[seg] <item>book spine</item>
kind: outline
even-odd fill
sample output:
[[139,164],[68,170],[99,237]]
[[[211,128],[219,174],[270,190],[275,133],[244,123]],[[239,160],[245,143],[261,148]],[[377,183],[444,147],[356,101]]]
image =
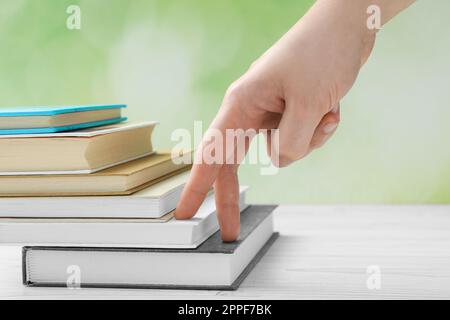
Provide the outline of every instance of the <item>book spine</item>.
[[29,247],[22,247],[22,281],[23,285],[28,286],[32,286],[32,283],[28,280],[27,265],[28,267],[27,258],[27,251],[32,249]]

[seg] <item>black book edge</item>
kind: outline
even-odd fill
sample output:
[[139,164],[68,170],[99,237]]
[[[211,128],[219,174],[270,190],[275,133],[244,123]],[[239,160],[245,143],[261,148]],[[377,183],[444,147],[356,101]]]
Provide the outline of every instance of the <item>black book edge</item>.
[[[209,290],[232,291],[237,290],[250,273],[270,248],[279,236],[279,232],[275,232],[258,252],[233,283],[228,286],[206,286],[176,285],[169,285],[147,284],[138,285],[116,284],[93,284],[95,283],[81,285],[81,288],[103,288],[134,289],[165,289],[188,290]],[[67,284],[63,283],[43,283],[33,282],[27,279],[26,254],[30,247],[23,247],[22,251],[23,259],[22,264],[23,284],[28,287],[67,287]]]

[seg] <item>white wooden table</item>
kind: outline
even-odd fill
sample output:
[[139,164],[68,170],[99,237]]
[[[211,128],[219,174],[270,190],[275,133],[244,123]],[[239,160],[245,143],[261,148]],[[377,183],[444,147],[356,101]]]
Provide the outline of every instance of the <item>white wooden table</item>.
[[[17,298],[32,299],[41,298],[74,299],[217,299],[237,298],[248,299],[316,299],[335,298],[339,299],[408,298],[450,298],[450,206],[280,206],[276,212],[275,225],[281,236],[245,281],[239,290],[232,292],[208,291],[136,290],[86,289],[73,290],[61,288],[24,288],[21,283],[21,253],[19,247],[0,247],[0,298]],[[366,282],[370,276],[373,284],[369,289]],[[374,266],[369,271],[376,273],[367,273],[368,266]],[[376,289],[377,279],[382,288]]]

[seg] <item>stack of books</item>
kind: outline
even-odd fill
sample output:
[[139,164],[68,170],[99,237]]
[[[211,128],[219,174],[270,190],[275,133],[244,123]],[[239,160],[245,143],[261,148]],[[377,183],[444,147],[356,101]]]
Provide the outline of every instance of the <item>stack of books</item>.
[[157,122],[128,123],[122,115],[123,105],[93,106],[0,110],[0,244],[23,245],[23,279],[26,286],[55,286],[157,288],[236,289],[257,262],[277,237],[273,230],[273,206],[250,206],[245,203],[246,187],[240,188],[241,234],[235,243],[222,243],[220,235],[213,192],[209,194],[194,218],[183,221],[174,220],[174,212],[182,190],[189,176],[191,151],[175,155],[155,151],[152,144],[152,133]]

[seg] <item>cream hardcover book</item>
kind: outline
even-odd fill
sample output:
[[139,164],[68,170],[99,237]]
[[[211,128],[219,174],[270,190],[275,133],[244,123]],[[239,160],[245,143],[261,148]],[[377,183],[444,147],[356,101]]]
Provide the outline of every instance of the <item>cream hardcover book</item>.
[[75,131],[49,134],[0,135],[0,175],[73,174],[86,174],[95,172],[151,154],[153,150],[151,136],[156,122],[143,122],[141,123],[123,123]]
[[84,196],[107,195],[129,195],[146,188],[163,180],[189,169],[191,165],[189,161],[185,162],[185,154],[191,156],[191,152],[175,156],[168,153],[157,153],[100,171],[92,174],[32,175],[0,176],[0,197],[24,197],[45,196],[49,197],[58,196]]

